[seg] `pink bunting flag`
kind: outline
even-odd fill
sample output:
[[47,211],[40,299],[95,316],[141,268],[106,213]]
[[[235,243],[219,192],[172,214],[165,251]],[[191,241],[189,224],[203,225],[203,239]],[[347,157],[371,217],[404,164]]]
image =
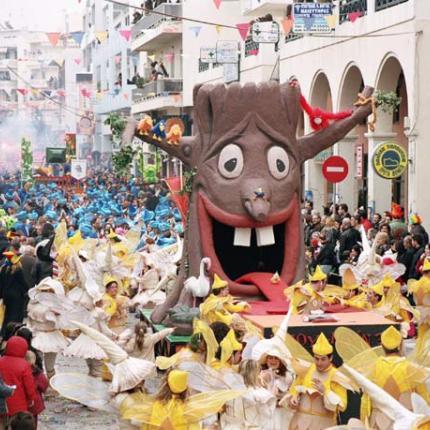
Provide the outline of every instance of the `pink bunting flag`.
[[74,61],[78,66],[81,62],[81,59],[79,58],[75,58]]
[[63,90],[57,90],[57,96],[61,97],[65,97],[65,91]]
[[214,3],[217,9],[219,9],[222,2],[222,0],[214,0]]
[[172,63],[174,57],[174,53],[170,52],[171,53],[166,53],[164,56],[165,59],[167,61],[165,62]]
[[354,12],[348,13],[348,18],[350,22],[354,23],[356,20],[362,16],[362,12],[358,11],[356,12]]
[[86,89],[87,88],[82,88],[81,91],[82,96],[88,98],[92,97],[91,96],[91,92]]
[[238,23],[237,25],[236,23],[236,28],[237,28],[242,39],[244,42],[246,39],[250,28],[250,24],[248,23]]
[[292,28],[293,28],[294,22],[292,18],[286,18],[282,21],[283,31],[284,29],[284,34],[287,35],[291,32]]
[[131,39],[131,30],[119,30],[119,34],[120,33],[122,37],[124,37],[127,42]]
[[24,96],[28,93],[28,90],[25,88],[17,88],[17,91],[20,93]]
[[114,58],[116,66],[117,65],[121,63],[121,55],[116,55]]
[[60,33],[58,32],[48,32],[46,34],[51,44],[51,45],[55,47],[58,43],[60,35]]

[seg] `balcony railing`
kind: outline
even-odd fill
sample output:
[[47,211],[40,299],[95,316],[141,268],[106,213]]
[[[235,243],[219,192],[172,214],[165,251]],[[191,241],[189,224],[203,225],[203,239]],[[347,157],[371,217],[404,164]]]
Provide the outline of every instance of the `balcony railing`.
[[199,58],[198,68],[199,66],[199,73],[203,72],[209,69],[210,64],[208,63],[202,62]]
[[182,79],[159,79],[159,80],[150,82],[139,89],[135,89],[132,91],[134,103],[139,103],[144,100],[151,97],[158,97],[167,96],[173,94],[177,94],[182,92],[183,84]]
[[303,38],[304,36],[303,34],[295,33],[290,32],[285,38],[285,43],[287,43]]
[[362,16],[367,14],[367,0],[340,0],[339,19],[339,24],[349,21],[348,14],[356,12],[360,12]]
[[[154,13],[150,13],[142,17],[132,28],[132,35],[133,39],[139,36],[142,31],[156,28],[164,22],[175,21],[179,21],[175,19]],[[182,4],[175,4],[163,3],[154,9],[154,11],[175,16],[182,17]]]
[[245,57],[253,56],[254,55],[258,55],[259,51],[259,43],[255,42],[250,38],[248,38],[245,42],[245,54],[244,52]]
[[378,11],[386,9],[408,1],[410,0],[375,0],[375,11]]

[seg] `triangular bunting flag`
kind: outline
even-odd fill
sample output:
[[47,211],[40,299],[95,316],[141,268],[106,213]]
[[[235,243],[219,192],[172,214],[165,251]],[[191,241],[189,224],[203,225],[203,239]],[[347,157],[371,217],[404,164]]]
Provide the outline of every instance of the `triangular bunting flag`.
[[78,66],[81,62],[81,58],[75,58],[74,61]]
[[348,17],[349,21],[353,23],[359,18],[362,16],[362,12],[356,11],[358,12],[354,12],[348,13]]
[[304,18],[304,23],[306,31],[310,31],[312,28],[315,21],[315,19],[313,18]]
[[62,58],[57,58],[59,59],[54,59],[54,60],[61,68],[63,65],[65,60]]
[[96,32],[96,37],[100,43],[103,43],[108,37],[108,32],[106,31],[102,31],[100,32]]
[[125,29],[123,30],[119,30],[120,35],[125,38],[126,41],[128,42],[130,40],[131,36],[131,30]]
[[193,32],[195,37],[197,38],[199,35],[202,28],[201,26],[193,26],[188,28]]
[[51,45],[55,47],[58,43],[60,35],[60,33],[58,32],[49,32],[45,34],[47,35],[49,42],[50,40]]
[[32,88],[31,91],[33,95],[38,95],[39,94],[39,90],[34,88]]
[[25,88],[17,88],[17,91],[24,96],[28,93],[28,90]]
[[222,27],[221,25],[216,25],[215,28],[218,35],[221,33]]
[[115,64],[117,65],[121,63],[121,55],[119,54],[120,55],[116,55],[114,58]]
[[172,63],[174,57],[174,53],[171,52],[169,53],[164,54],[164,57],[167,63]]
[[214,0],[214,3],[217,9],[219,9],[222,2],[222,0]]
[[124,93],[123,96],[125,100],[128,100],[129,98],[129,94],[128,93]]
[[85,33],[81,31],[77,31],[75,32],[71,32],[70,35],[72,37],[76,44],[80,46],[84,35]]
[[61,97],[65,97],[65,91],[63,90],[57,90],[57,96]]
[[327,16],[326,19],[327,24],[330,29],[334,29],[336,27],[338,18],[338,15],[329,15],[331,16]]
[[283,30],[285,35],[288,35],[291,31],[293,27],[294,23],[293,19],[289,18],[285,18],[284,20],[283,18],[282,24]]
[[91,92],[86,89],[87,88],[82,88],[81,91],[82,96],[88,98],[92,97],[91,96]]
[[245,41],[248,35],[249,30],[250,28],[250,24],[248,23],[239,23],[235,25],[238,30],[241,37],[243,41]]

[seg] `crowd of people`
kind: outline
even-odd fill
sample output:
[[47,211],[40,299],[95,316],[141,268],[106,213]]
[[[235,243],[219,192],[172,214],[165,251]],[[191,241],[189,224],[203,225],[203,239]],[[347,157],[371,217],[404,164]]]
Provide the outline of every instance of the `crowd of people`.
[[303,211],[305,223],[304,233],[306,248],[306,255],[309,272],[312,273],[319,264],[324,272],[336,276],[339,266],[345,263],[356,265],[363,250],[362,228],[372,246],[374,244],[376,254],[384,258],[389,262],[393,259],[404,265],[406,269],[401,279],[405,285],[409,279],[418,279],[421,275],[421,269],[424,259],[430,256],[429,236],[422,224],[421,218],[416,214],[411,215],[407,221],[404,217],[404,211],[397,205],[393,204],[393,210],[381,213],[374,213],[370,220],[366,211],[362,208],[356,210],[350,215],[348,206],[344,203],[325,209],[324,215],[314,210],[311,202],[306,202]]
[[[416,214],[405,223],[398,209],[368,218],[362,209],[351,215],[345,205],[334,206],[322,216],[307,201],[303,208],[308,277],[284,290],[291,309],[269,339],[263,339],[260,331],[244,316],[252,306],[230,295],[228,282],[215,274],[211,280],[205,273],[206,296],[194,298],[193,319],[187,346],[169,355],[159,346],[175,335],[175,326],[154,326],[146,311],[165,301],[177,279],[183,246],[184,221],[168,187],[161,184],[148,186],[136,180],[120,180],[106,173],[86,179],[81,190],[60,188],[55,184],[21,184],[13,178],[7,178],[0,183],[0,292],[3,309],[2,339],[0,365],[0,429],[29,430],[37,428],[38,416],[44,411],[44,393],[49,390],[100,411],[117,412],[120,429],[173,429],[274,430],[366,429],[389,430],[400,419],[409,429],[429,429],[430,399],[425,382],[430,375],[428,355],[430,314],[426,296],[430,291],[430,261],[428,257],[428,236]],[[333,338],[320,331],[309,352],[288,333],[291,315],[323,319],[332,307],[339,310],[372,311],[392,322],[382,333],[378,353],[353,331],[343,327],[336,330]],[[347,425],[336,427],[342,413],[349,409],[348,392],[361,390],[361,409]],[[87,374],[58,372],[58,355],[86,360]],[[407,338],[413,338],[413,354],[405,358],[402,349]],[[341,357],[345,366],[338,369],[334,364],[335,355]]]

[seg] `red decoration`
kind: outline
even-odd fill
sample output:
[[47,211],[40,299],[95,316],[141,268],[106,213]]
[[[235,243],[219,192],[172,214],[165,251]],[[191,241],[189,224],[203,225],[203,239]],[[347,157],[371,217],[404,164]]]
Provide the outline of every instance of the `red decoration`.
[[291,32],[292,29],[294,24],[294,20],[290,17],[286,17],[282,22],[283,30],[284,30],[284,34],[287,35]]
[[354,12],[348,13],[348,17],[349,21],[353,23],[359,18],[363,15],[362,12],[358,11],[356,12]]
[[17,88],[17,91],[20,93],[24,96],[28,93],[28,90],[25,88]]
[[217,9],[219,9],[222,2],[222,0],[214,0],[214,3]]
[[238,23],[237,25],[236,23],[236,28],[237,28],[243,41],[245,41],[247,37],[250,28],[250,24],[248,23]]
[[91,92],[85,88],[83,88],[82,90],[81,88],[81,93],[83,97],[90,98],[91,96]]
[[47,36],[51,44],[51,45],[55,47],[58,43],[60,35],[60,33],[58,32],[50,32],[45,34],[47,35]]
[[181,181],[181,177],[171,177],[164,179],[171,193],[172,200],[176,205],[181,213],[182,221],[184,228],[186,227],[186,223],[188,214],[189,204],[189,193],[182,192]]
[[343,119],[348,117],[352,115],[352,110],[343,111],[338,113],[330,112],[325,111],[317,107],[315,108],[310,105],[302,94],[300,97],[300,102],[302,109],[306,112],[310,119],[310,124],[313,130],[317,131],[327,127],[330,125],[330,120],[338,120]]
[[404,214],[403,208],[398,204],[396,203],[392,203],[391,210],[391,214],[394,219],[399,219],[403,218]]

